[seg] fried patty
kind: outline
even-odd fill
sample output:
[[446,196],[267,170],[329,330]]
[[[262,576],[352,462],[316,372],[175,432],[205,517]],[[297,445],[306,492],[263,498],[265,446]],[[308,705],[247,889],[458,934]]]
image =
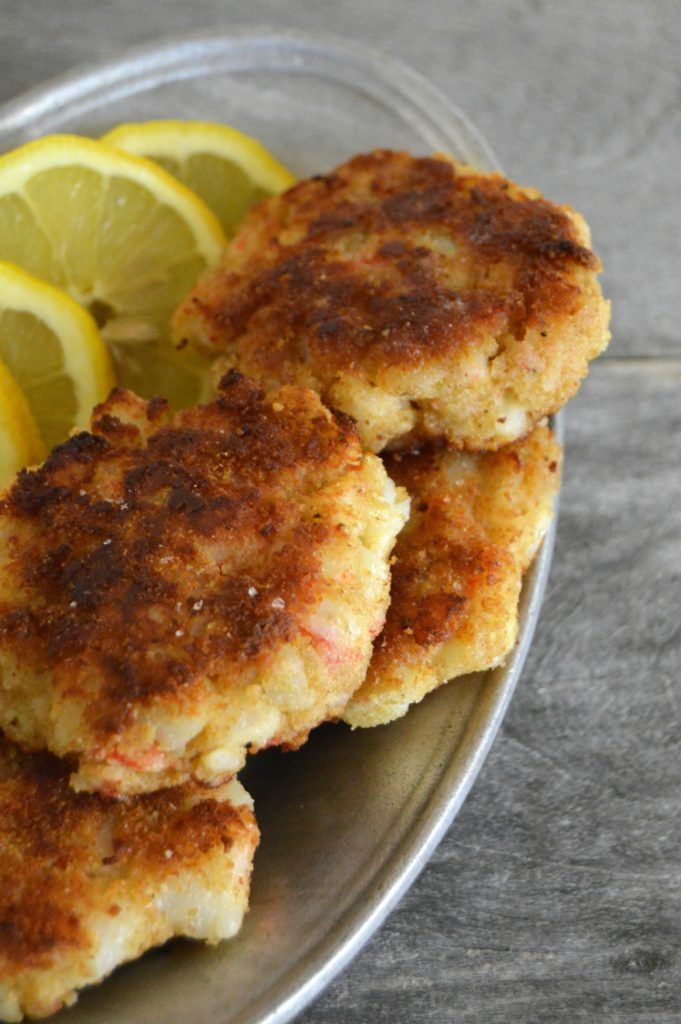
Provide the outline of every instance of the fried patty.
[[389,599],[389,555],[408,513],[408,496],[395,488],[378,457],[363,454],[356,429],[348,415],[327,410],[313,391],[287,386],[268,395],[234,371],[224,378],[216,402],[172,415],[163,399],[144,401],[121,389],[94,412],[91,431],[77,434],[53,452],[40,469],[22,472],[0,503],[0,725],[11,738],[31,749],[45,748],[76,760],[75,788],[132,794],[195,779],[208,784],[226,780],[240,768],[248,751],[274,744],[299,745],[313,726],[338,715],[365,676],[374,637],[381,631]]
[[176,343],[190,345],[272,385],[295,382],[317,390],[325,401],[355,417],[365,446],[375,452],[408,436],[446,436],[452,446],[474,450],[492,449],[525,435],[537,420],[561,407],[576,391],[589,363],[608,343],[609,304],[603,300],[597,279],[600,263],[590,249],[588,225],[571,208],[550,203],[535,190],[519,187],[500,175],[482,173],[446,157],[416,158],[406,153],[380,150],[353,158],[329,174],[308,179],[253,209],[216,270],[207,272],[174,315]]
[[553,503],[559,484],[561,449],[545,426],[538,426],[524,440],[490,453],[453,452],[437,442],[410,453],[394,453],[385,460],[390,475],[409,490],[412,500],[410,519],[395,548],[391,604],[383,632],[377,640],[366,680],[350,701],[342,717],[352,726],[371,726],[385,723],[405,714],[409,706],[446,681],[470,672],[492,668],[502,663],[514,645],[518,629],[518,605],[522,576],[535,554],[551,520]]
[[68,784],[68,770],[49,753],[26,754],[0,737],[0,1019],[17,1022],[25,1014],[42,1017],[75,1000],[77,990],[108,975],[119,964],[142,955],[145,950],[178,935],[215,942],[237,933],[247,906],[252,862],[259,835],[248,796],[237,781],[210,790],[191,784],[121,801],[95,794],[75,794]]

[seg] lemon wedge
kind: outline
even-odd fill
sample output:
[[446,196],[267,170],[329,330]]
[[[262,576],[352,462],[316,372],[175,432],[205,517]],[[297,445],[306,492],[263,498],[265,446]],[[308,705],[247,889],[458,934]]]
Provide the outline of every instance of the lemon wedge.
[[91,316],[65,293],[10,264],[0,262],[0,356],[24,395],[44,443],[48,449],[66,439],[72,430],[87,427],[93,406],[104,400],[115,383],[110,357]]
[[23,394],[6,367],[0,361],[0,487],[5,488],[21,468],[39,462],[44,458],[45,452],[35,423]]
[[203,385],[204,367],[196,357],[181,357],[170,345],[169,316],[205,268],[215,264],[226,241],[218,221],[201,200],[157,165],[98,141],[67,135],[53,135],[29,143],[0,158],[0,257],[65,290],[92,314],[112,354],[120,383],[147,397],[160,392],[178,406],[196,401]]
[[249,208],[265,197],[281,192],[294,183],[294,176],[274,158],[258,141],[230,126],[196,121],[161,120],[119,125],[104,136],[103,141],[134,154],[152,159],[197,193],[216,215],[227,235],[231,236]]

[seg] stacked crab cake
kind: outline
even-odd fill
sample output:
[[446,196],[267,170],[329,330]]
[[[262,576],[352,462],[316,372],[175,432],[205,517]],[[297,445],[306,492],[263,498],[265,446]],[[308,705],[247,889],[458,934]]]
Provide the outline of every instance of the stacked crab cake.
[[472,453],[448,449],[440,442],[431,442],[420,449],[389,455],[385,461],[391,476],[407,488],[412,497],[412,514],[396,545],[392,584],[392,600],[384,630],[376,642],[374,655],[365,682],[351,698],[343,717],[352,726],[371,726],[386,723],[406,713],[409,706],[449,679],[502,664],[515,643],[518,627],[518,606],[522,577],[531,562],[550,523],[559,480],[561,449],[545,426],[538,426],[524,439],[492,452]]
[[389,600],[389,556],[409,509],[406,494],[392,483],[379,459],[363,453],[355,426],[345,414],[328,410],[311,390],[287,386],[265,395],[257,385],[234,372],[224,378],[214,403],[172,414],[162,400],[145,401],[120,390],[94,412],[91,432],[72,436],[37,470],[22,473],[0,504],[0,672],[0,724],[9,737],[31,749],[45,748],[75,761],[74,787],[116,794],[140,793],[192,779],[211,785],[229,778],[242,767],[247,751],[275,744],[298,746],[316,724],[339,715],[365,676],[374,637],[381,631]]
[[366,446],[376,452],[414,436],[445,437],[451,446],[475,450],[493,449],[524,436],[536,421],[555,411],[575,393],[589,363],[607,344],[609,306],[602,298],[597,279],[600,264],[589,248],[589,231],[583,219],[568,207],[558,206],[496,174],[485,174],[446,158],[416,158],[407,154],[380,150],[351,160],[331,173],[304,181],[253,209],[217,269],[208,272],[176,312],[174,322],[177,343],[190,345],[273,386],[291,382],[315,388],[327,403],[353,415]]
[[355,418],[366,448],[383,454],[388,472],[412,497],[410,520],[395,549],[390,610],[365,681],[349,702],[343,717],[353,725],[376,725],[404,714],[408,706],[451,677],[501,665],[516,641],[521,580],[549,524],[559,476],[560,450],[546,426],[536,426],[575,394],[589,363],[608,343],[609,304],[602,297],[597,278],[601,263],[590,249],[589,229],[580,215],[494,173],[483,173],[443,156],[417,158],[405,153],[380,150],[353,158],[329,174],[304,181],[253,210],[217,268],[207,273],[174,314],[175,340],[215,357],[216,373],[231,365],[262,379],[269,386],[303,383]]

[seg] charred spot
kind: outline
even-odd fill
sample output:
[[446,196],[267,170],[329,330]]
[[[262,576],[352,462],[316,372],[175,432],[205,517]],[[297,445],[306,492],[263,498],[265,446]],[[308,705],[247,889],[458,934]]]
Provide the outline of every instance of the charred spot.
[[[47,631],[47,637],[46,652],[49,660],[53,663],[59,659],[72,658],[83,651],[83,640],[80,625],[80,615],[94,606],[88,602],[81,602],[78,613],[74,614],[70,609],[51,617]],[[40,623],[44,628],[48,626],[47,622]]]
[[80,466],[86,466],[100,459],[104,453],[111,447],[104,437],[83,431],[70,437],[67,441],[53,449],[42,468],[47,473],[67,468],[74,463]]
[[92,430],[109,438],[118,441],[125,439],[134,439],[139,436],[139,430],[134,424],[122,422],[119,418],[109,413],[105,413],[92,421]]
[[444,184],[436,184],[429,186],[403,191],[386,199],[381,206],[381,213],[386,220],[388,224],[398,226],[445,222],[451,209],[451,196],[448,187]]
[[176,486],[171,489],[166,501],[166,507],[171,512],[185,512],[189,513],[199,511],[205,508],[205,501],[198,495],[186,487],[182,486]]
[[496,181],[490,180],[470,189],[470,206],[459,211],[459,228],[472,244],[478,248],[483,256],[499,260],[506,260],[516,267],[519,274],[533,273],[535,285],[540,285],[546,277],[551,281],[557,263],[582,265],[595,270],[597,262],[593,254],[576,241],[574,224],[563,210],[543,199],[531,199],[525,196],[513,197],[500,188]]
[[317,337],[322,341],[333,338],[342,334],[346,328],[345,322],[341,318],[323,319],[317,326]]
[[156,395],[147,402],[146,415],[148,422],[155,422],[170,411],[170,407],[168,401],[161,396]]
[[17,642],[29,640],[37,633],[41,626],[40,617],[29,608],[18,608],[7,612],[0,617],[0,635],[7,640]]
[[356,421],[354,417],[344,411],[334,408],[329,409],[336,424],[339,428],[344,438],[347,438],[348,441],[353,440],[358,442],[359,438]]
[[24,575],[26,580],[29,584],[59,584],[63,576],[64,571],[72,552],[71,544],[63,543],[52,549],[48,549],[38,558],[24,567]]
[[109,543],[102,543],[97,546],[84,558],[71,558],[65,563],[58,581],[59,587],[65,592],[65,596],[83,610],[92,610],[99,601],[105,597],[125,575],[126,569],[125,560],[121,556],[118,541],[114,540]]
[[[98,659],[103,678],[101,698],[96,708],[92,709],[93,718],[101,734],[111,736],[121,732],[129,720],[133,704],[142,702],[155,692],[154,683],[160,674],[141,671],[145,665],[141,658],[132,659],[124,655],[106,651],[101,653]],[[167,689],[172,688],[166,683]]]
[[357,217],[354,211],[350,211],[346,213],[338,212],[326,214],[319,217],[312,221],[308,228],[307,237],[310,241],[317,239],[321,236],[340,232],[344,232],[357,227]]
[[541,253],[552,259],[567,259],[583,265],[590,268],[594,268],[595,262],[593,254],[574,240],[569,238],[558,238],[556,239],[549,239],[544,242],[539,244],[538,248]]
[[407,246],[405,242],[397,240],[393,240],[380,246],[378,250],[378,255],[387,258],[396,258],[404,256],[407,252]]
[[42,468],[34,471],[22,470],[1,507],[12,514],[30,517],[38,516],[68,499],[71,493],[69,488],[57,485]]
[[[148,451],[158,457],[166,457],[178,460],[182,458],[185,452],[204,447],[211,441],[210,435],[203,430],[186,426],[169,426],[158,429],[148,440]],[[167,462],[169,471],[178,472],[179,467],[176,463],[170,470],[171,463]]]
[[203,502],[200,508],[192,510],[191,529],[197,534],[210,538],[219,531],[226,532],[238,531],[257,526],[259,516],[267,517],[269,511],[260,507],[261,492],[256,488],[240,488],[236,493],[219,495]]
[[229,390],[240,386],[244,390],[247,395],[255,397],[262,397],[263,393],[260,389],[251,382],[244,375],[234,368],[230,368],[222,377],[219,382],[218,389],[224,392],[228,392]]
[[[123,479],[125,492],[127,499],[138,499],[144,497],[149,497],[167,488],[176,489],[184,489],[191,488],[192,476],[188,470],[178,462],[159,459],[154,459],[133,467],[125,473]],[[168,447],[175,447],[166,435],[161,443],[153,448],[160,448],[161,452]]]

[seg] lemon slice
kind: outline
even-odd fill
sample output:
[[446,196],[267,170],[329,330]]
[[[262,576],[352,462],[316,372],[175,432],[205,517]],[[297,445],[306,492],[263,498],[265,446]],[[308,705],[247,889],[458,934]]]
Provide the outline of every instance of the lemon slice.
[[68,295],[10,264],[0,262],[0,355],[26,399],[43,441],[48,449],[66,439],[73,430],[87,427],[93,406],[105,399],[115,382],[110,357],[100,337],[94,320]]
[[91,313],[113,355],[119,381],[146,397],[160,392],[178,405],[193,402],[201,390],[203,367],[195,356],[191,363],[177,354],[170,343],[169,318],[174,308],[192,286],[203,269],[216,263],[226,239],[215,217],[197,197],[155,164],[97,141],[74,136],[55,135],[29,143],[0,158],[0,259],[8,260],[62,288]]
[[227,235],[231,236],[249,208],[265,197],[278,193],[291,186],[295,179],[259,142],[230,126],[197,121],[161,120],[120,125],[103,137],[104,141],[134,154],[152,159],[196,192],[216,215]]
[[39,462],[44,458],[45,451],[36,426],[25,398],[6,367],[0,361],[0,487],[4,488],[22,467]]

